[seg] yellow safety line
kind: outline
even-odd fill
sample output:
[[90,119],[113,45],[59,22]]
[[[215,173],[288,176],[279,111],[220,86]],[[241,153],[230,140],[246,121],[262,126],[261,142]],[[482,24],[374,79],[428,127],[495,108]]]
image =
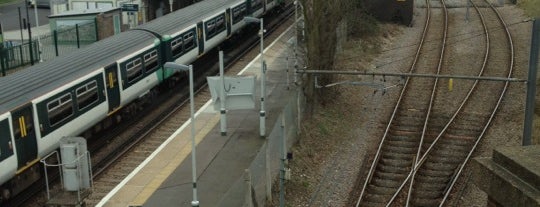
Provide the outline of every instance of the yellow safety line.
[[24,116],[20,117],[22,118],[22,123],[23,127],[22,130],[24,133],[24,137],[28,136],[27,135],[27,133],[25,121],[25,117]]
[[107,116],[109,116],[115,113],[121,109],[123,107],[119,107],[115,109],[107,114]]
[[32,161],[24,167],[20,169],[16,172],[17,175],[22,173],[27,170],[27,169],[31,167],[38,162],[39,162],[40,158],[38,156],[38,158]]
[[[181,151],[174,156],[165,168],[161,169],[159,174],[156,175],[144,188],[136,197],[129,206],[142,206],[150,197],[184,160],[190,155],[191,151],[191,144],[186,144],[181,150]],[[216,114],[214,114],[201,130],[195,137],[197,146],[201,142],[206,135],[210,132],[219,121],[219,116]],[[185,130],[189,130],[188,126]],[[189,134],[190,132],[186,133]]]

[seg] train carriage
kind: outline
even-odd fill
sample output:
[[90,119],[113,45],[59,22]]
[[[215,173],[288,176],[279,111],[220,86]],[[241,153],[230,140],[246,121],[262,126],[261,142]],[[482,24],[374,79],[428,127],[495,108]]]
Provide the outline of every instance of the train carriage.
[[157,19],[133,29],[98,42],[70,54],[42,63],[0,79],[0,87],[3,91],[0,95],[0,170],[0,201],[20,192],[39,178],[41,172],[37,163],[40,159],[58,148],[60,138],[67,136],[89,135],[94,131],[108,127],[118,121],[143,99],[153,94],[153,90],[160,84],[170,79],[177,71],[162,68],[165,62],[172,61],[183,64],[188,64],[204,53],[217,46],[244,26],[243,16],[258,17],[270,8],[274,8],[279,0],[214,0],[200,2]]

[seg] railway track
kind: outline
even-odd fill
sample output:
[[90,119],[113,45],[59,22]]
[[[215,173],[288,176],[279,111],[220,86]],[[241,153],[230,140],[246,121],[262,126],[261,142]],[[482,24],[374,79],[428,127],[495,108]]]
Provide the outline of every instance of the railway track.
[[[487,131],[499,107],[508,87],[508,82],[480,82],[476,80],[451,116],[438,114],[433,117],[426,116],[424,127],[419,126],[396,130],[395,123],[401,126],[400,117],[407,113],[398,109],[403,107],[399,100],[381,143],[356,206],[443,206],[450,195],[469,159]],[[514,54],[510,32],[497,10],[486,1],[481,4],[480,0],[474,0],[473,4],[482,23],[485,36],[485,55],[477,76],[495,76],[511,78],[513,72]],[[490,44],[490,38],[502,43],[505,49],[501,49],[499,45]],[[501,62],[492,57],[505,57],[509,58]],[[485,91],[498,91],[496,95]],[[480,5],[489,9],[479,9]],[[417,150],[416,154],[412,153]]]
[[[432,107],[436,89],[438,83],[438,79],[413,79],[409,77],[405,82],[384,134],[377,153],[357,203],[356,206],[380,206],[388,202],[406,176],[417,159],[418,146],[426,132],[427,121]],[[418,45],[417,50],[408,73],[434,73],[439,74],[444,57],[444,49],[446,40],[447,26],[447,16],[445,7],[442,11],[444,15],[433,15],[430,2],[426,0],[426,19],[423,32]],[[433,63],[433,59],[438,60],[437,63]],[[440,2],[444,7],[444,1]],[[431,69],[436,67],[436,71]]]
[[[92,155],[94,178],[94,186],[92,194],[85,201],[87,206],[94,206],[111,190],[118,184],[156,149],[180,126],[189,119],[190,115],[189,107],[184,106],[189,102],[189,96],[186,85],[188,81],[183,85],[179,85],[156,98],[155,103],[135,116],[133,121],[127,121],[113,131],[108,133],[95,142],[89,143],[89,149]],[[242,46],[234,45],[229,47],[225,45],[221,48],[226,52],[226,75],[235,75],[252,59],[258,54],[257,47],[260,39],[255,35],[259,28],[254,26],[254,30],[245,36],[250,40],[237,42],[242,42]],[[208,53],[215,53],[214,57],[194,63],[196,68],[215,68],[204,74],[195,74],[196,80],[195,108],[199,108],[211,98],[210,93],[206,86],[206,76],[215,75],[218,70],[217,61],[217,50]],[[269,24],[265,26],[266,31],[265,35],[266,41],[272,41],[292,23],[290,19],[294,13],[294,9],[289,9],[273,17]],[[10,203],[10,206],[43,206],[47,199],[45,194],[38,195],[43,190],[34,190],[22,195],[16,202]],[[43,189],[44,185],[41,181],[34,189]],[[59,190],[58,184],[52,190]],[[151,107],[157,105],[160,107]]]

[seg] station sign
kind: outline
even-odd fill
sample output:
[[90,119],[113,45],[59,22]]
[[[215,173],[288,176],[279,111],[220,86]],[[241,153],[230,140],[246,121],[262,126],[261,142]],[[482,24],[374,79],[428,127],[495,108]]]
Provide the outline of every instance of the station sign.
[[2,25],[0,21],[0,48],[2,48],[3,44],[3,34]]
[[139,5],[137,4],[122,4],[122,11],[135,12],[137,12],[139,9]]

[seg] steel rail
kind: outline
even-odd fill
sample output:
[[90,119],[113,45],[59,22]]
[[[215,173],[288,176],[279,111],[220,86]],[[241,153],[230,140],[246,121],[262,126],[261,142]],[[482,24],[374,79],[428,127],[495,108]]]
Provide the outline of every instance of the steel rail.
[[[477,139],[471,150],[468,154],[464,161],[460,166],[459,170],[453,178],[450,184],[449,189],[445,194],[441,203],[439,206],[442,207],[444,204],[450,193],[452,188],[463,171],[464,168],[467,163],[478,145],[484,136],[500,106],[508,88],[510,82],[506,82],[504,87],[500,95],[496,105],[491,114],[489,119],[483,129],[480,135]],[[510,64],[508,69],[508,73],[507,77],[511,77],[513,73],[515,57],[515,53],[514,48],[512,37],[510,32],[508,26],[499,12],[496,8],[494,8],[492,4],[486,0],[484,0],[491,8],[497,15],[500,22],[505,29],[507,39],[509,43],[510,57]]]
[[[423,129],[418,147],[417,154],[413,163],[414,168],[411,168],[411,172],[417,170],[416,164],[420,161],[418,159],[421,153],[422,147],[427,130],[432,108],[436,93],[436,91],[439,79],[436,77],[432,90],[432,92],[428,109],[424,123]],[[442,43],[438,66],[437,67],[437,75],[439,75],[441,70],[444,58],[445,52],[446,44],[448,29],[448,13],[445,1],[441,0],[441,3],[443,7],[444,15],[444,23]],[[413,173],[409,189],[407,196],[406,205],[408,207],[411,197],[412,191],[412,187],[414,183],[414,178],[415,174]],[[390,200],[387,206],[391,204],[393,200]]]
[[[356,204],[356,207],[359,207],[365,193],[368,185],[371,181],[375,172],[376,166],[379,161],[381,154],[382,148],[390,130],[391,125],[395,118],[402,100],[407,89],[411,77],[408,77],[405,82],[390,118],[390,120],[385,130],[383,137],[380,142],[376,154],[364,183],[361,193]],[[409,74],[412,74],[416,68],[416,65],[418,61],[420,54],[422,48],[426,37],[427,36],[431,15],[429,0],[426,0],[426,17],[425,24],[420,41],[418,45],[416,53],[410,68],[409,70]]]
[[[404,187],[409,179],[411,179],[411,183],[413,182],[415,174],[416,174],[420,166],[427,160],[427,156],[429,153],[444,134],[449,127],[454,121],[457,116],[462,110],[464,106],[468,101],[475,90],[477,85],[479,81],[476,80],[460,105],[451,118],[444,127],[428,148],[424,154],[420,159],[418,166],[414,166],[414,170],[407,177],[400,187],[398,193]],[[478,77],[483,76],[488,61],[490,41],[488,29],[483,16],[478,9],[478,7],[472,2],[477,12],[479,13],[486,37],[486,42],[485,53],[483,63],[478,75]],[[394,197],[398,195],[397,192]],[[445,191],[449,193],[449,190]],[[412,183],[410,186],[412,187]]]

